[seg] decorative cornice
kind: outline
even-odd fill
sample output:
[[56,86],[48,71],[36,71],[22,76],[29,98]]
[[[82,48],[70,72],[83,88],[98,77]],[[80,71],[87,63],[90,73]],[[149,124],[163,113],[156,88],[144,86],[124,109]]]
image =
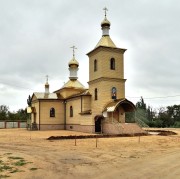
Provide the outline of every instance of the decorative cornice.
[[95,83],[102,81],[111,81],[124,82],[127,80],[125,79],[114,78],[104,77],[100,77],[100,78],[92,80],[88,82],[89,85]]
[[86,55],[90,56],[94,54],[96,52],[103,51],[101,50],[108,51],[112,52],[112,51],[117,53],[121,53],[124,54],[124,53],[127,49],[120,48],[112,47],[98,46],[98,47],[87,53]]

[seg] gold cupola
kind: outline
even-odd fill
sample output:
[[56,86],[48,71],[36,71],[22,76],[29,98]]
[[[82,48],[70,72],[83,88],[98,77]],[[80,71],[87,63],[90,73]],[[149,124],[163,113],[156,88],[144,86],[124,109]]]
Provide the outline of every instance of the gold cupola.
[[113,47],[117,47],[116,46],[112,40],[111,39],[109,35],[110,26],[111,24],[109,20],[107,19],[106,14],[107,9],[106,6],[103,10],[105,11],[105,16],[103,21],[101,22],[102,36],[95,48],[97,48],[99,46]]
[[68,64],[69,68],[70,75],[69,76],[69,81],[67,83],[66,82],[62,88],[63,89],[67,88],[71,88],[80,90],[84,90],[86,88],[78,81],[78,77],[77,73],[79,69],[79,67],[78,69],[79,65],[78,61],[75,58],[75,51],[76,47],[74,46],[70,48],[74,49],[73,50],[73,57],[69,62]]
[[77,73],[79,69],[78,68],[79,64],[77,60],[75,58],[75,51],[74,50],[77,48],[74,46],[72,47],[73,49],[73,57],[68,64],[69,66],[70,75],[69,78],[71,80],[77,80],[78,79],[77,74]]
[[45,88],[45,94],[49,94],[49,86],[48,79],[48,75],[46,75],[46,79]]
[[101,22],[102,32],[102,36],[109,36],[109,32],[110,26],[111,25],[109,21],[107,19],[105,14],[105,17],[103,21]]
[[72,60],[70,60],[68,64],[70,68],[72,66],[77,66],[78,68],[79,64],[77,60],[76,60],[74,56],[73,56]]

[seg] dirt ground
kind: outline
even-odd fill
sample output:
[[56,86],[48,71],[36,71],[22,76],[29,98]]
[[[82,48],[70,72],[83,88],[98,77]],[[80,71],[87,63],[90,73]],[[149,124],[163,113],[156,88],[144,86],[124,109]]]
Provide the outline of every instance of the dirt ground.
[[75,144],[75,139],[50,141],[45,139],[51,136],[72,135],[80,135],[83,133],[67,131],[28,131],[25,129],[0,129],[0,178],[4,178],[7,177],[15,179],[44,179],[42,178],[51,179],[79,179],[84,178],[89,179],[93,178],[102,179],[110,178],[115,179],[162,179],[176,179],[180,178],[180,129],[168,129],[178,133],[178,135],[168,136],[160,136],[154,135],[150,136],[132,137],[104,138],[97,139],[97,148],[96,145],[96,139],[77,139]]

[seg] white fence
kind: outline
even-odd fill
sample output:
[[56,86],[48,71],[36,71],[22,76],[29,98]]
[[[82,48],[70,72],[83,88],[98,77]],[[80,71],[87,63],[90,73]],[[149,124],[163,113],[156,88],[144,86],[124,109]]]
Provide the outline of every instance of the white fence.
[[26,128],[27,123],[25,122],[18,121],[14,122],[10,121],[12,122],[6,121],[0,121],[0,128]]

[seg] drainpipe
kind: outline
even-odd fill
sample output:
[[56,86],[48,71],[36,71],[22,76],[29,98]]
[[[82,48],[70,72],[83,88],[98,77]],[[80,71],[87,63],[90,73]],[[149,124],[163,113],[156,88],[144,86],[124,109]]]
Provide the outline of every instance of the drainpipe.
[[82,112],[82,95],[81,97],[81,114]]
[[40,129],[40,111],[41,113],[40,104],[40,99],[39,102],[39,131]]
[[103,134],[103,129],[102,118],[101,121],[101,134]]
[[64,101],[64,130],[66,130],[66,101]]
[[113,117],[113,111],[112,114],[112,122],[114,122]]

